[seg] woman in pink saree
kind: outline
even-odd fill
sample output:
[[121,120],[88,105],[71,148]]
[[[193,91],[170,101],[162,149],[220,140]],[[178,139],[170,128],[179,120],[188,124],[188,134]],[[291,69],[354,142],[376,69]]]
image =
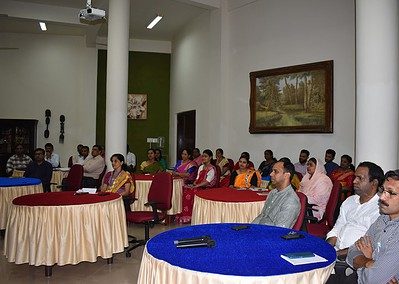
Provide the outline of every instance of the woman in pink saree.
[[213,154],[211,150],[208,149],[203,151],[202,158],[203,163],[198,170],[197,177],[193,184],[183,187],[182,213],[177,216],[177,221],[183,223],[189,223],[191,220],[193,206],[195,193],[199,190],[206,188],[210,188],[215,186],[218,178],[216,169],[211,163],[212,158]]
[[178,160],[174,168],[173,172],[172,172],[174,176],[184,179],[186,185],[187,184],[191,184],[195,181],[197,174],[197,167],[195,163],[191,160],[192,155],[192,151],[189,149],[183,149],[181,155],[182,160]]
[[326,171],[323,164],[320,160],[315,158],[310,158],[307,164],[307,172],[301,181],[299,191],[303,193],[307,196],[309,204],[316,204],[313,208],[319,211],[313,211],[313,216],[320,220],[321,220],[324,214],[326,207],[333,185],[331,179],[326,175]]

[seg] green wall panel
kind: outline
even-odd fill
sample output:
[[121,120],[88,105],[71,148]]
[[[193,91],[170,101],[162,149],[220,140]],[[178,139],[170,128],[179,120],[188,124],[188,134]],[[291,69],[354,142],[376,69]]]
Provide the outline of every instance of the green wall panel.
[[[165,137],[165,142],[163,152],[166,159],[169,160],[169,101],[170,79],[170,54],[153,53],[143,52],[129,52],[129,67],[128,94],[147,94],[147,119],[143,120],[133,120],[129,119],[127,125],[127,141],[131,149],[136,155],[138,165],[146,158],[146,153],[149,145],[146,141],[147,137]],[[98,50],[97,97],[97,112],[96,135],[97,143],[105,145],[105,123],[106,101],[106,66],[107,54],[105,50]]]

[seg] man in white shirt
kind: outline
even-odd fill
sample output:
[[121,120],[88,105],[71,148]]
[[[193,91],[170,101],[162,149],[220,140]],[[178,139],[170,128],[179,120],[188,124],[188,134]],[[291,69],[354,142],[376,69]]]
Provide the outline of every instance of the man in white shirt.
[[301,173],[303,177],[307,172],[307,161],[309,157],[310,153],[308,150],[304,149],[303,148],[300,152],[299,158],[299,162],[298,162],[294,164],[295,170],[297,172]]
[[52,164],[53,168],[61,167],[60,166],[60,158],[58,154],[54,153],[53,154],[54,148],[53,144],[49,143],[46,143],[45,146],[45,161],[46,161]]
[[91,157],[86,158],[83,164],[84,174],[82,182],[84,187],[94,188],[98,186],[99,186],[101,181],[99,181],[100,176],[104,170],[105,166],[105,162],[102,156],[101,155],[101,151],[104,149],[99,145],[94,145],[92,148]]
[[[358,165],[355,173],[354,188],[356,194],[349,197],[342,203],[339,216],[332,230],[327,235],[326,241],[332,245],[337,251],[337,256],[339,260],[344,260],[348,252],[348,248],[356,242],[360,237],[364,236],[371,225],[380,216],[378,202],[379,198],[377,194],[378,188],[383,184],[384,178],[384,172],[379,166],[371,162],[363,162]],[[341,271],[342,266],[339,262],[336,266],[336,274],[331,276],[328,283],[345,283],[346,277],[346,263]]]
[[130,152],[130,148],[128,144],[127,147],[127,149],[126,162],[130,172],[134,172],[136,165],[136,157],[134,153]]

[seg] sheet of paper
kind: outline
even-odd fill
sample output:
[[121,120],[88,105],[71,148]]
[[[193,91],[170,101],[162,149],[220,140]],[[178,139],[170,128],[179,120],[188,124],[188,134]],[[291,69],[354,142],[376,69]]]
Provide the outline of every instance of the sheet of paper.
[[314,263],[322,262],[326,262],[328,260],[316,254],[315,255],[314,257],[310,257],[302,258],[291,259],[283,255],[280,257],[294,265],[300,265]]
[[76,193],[88,192],[90,194],[96,194],[97,190],[97,188],[84,188],[77,190]]

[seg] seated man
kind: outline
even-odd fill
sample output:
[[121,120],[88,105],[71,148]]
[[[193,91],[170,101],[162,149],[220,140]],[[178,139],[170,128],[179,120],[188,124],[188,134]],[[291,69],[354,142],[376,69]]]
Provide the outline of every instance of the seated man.
[[7,174],[11,176],[14,170],[25,170],[28,164],[32,162],[32,159],[24,153],[24,149],[22,145],[18,144],[15,149],[15,155],[11,156],[8,160],[6,166],[6,170]]
[[55,168],[60,167],[60,159],[58,154],[54,153],[53,154],[54,148],[53,144],[49,143],[46,143],[45,146],[45,159],[46,161],[51,163],[54,169]]
[[274,164],[271,174],[271,181],[275,188],[269,194],[261,213],[256,217],[252,223],[257,224],[261,224],[277,226],[289,228],[293,227],[299,215],[300,209],[300,202],[298,197],[291,185],[291,177],[294,175],[295,171],[293,164],[286,160],[279,161]]
[[296,163],[294,165],[296,172],[299,172],[303,177],[307,172],[307,162],[310,155],[310,153],[308,150],[304,149],[300,150],[299,161]]
[[355,242],[348,250],[347,263],[352,267],[357,270],[359,284],[368,283],[368,284],[377,283],[398,283],[399,275],[399,258],[398,254],[399,248],[399,170],[389,171],[385,174],[384,186],[379,191],[380,198],[379,201],[379,209],[381,214],[368,230],[365,235]]
[[[376,164],[369,162],[363,162],[358,165],[355,173],[354,188],[356,194],[349,197],[342,203],[339,216],[334,227],[327,235],[327,242],[334,246],[337,251],[338,260],[345,260],[348,249],[357,240],[365,234],[371,225],[379,217],[377,189],[382,185],[384,178],[383,170]],[[329,283],[344,283],[347,279],[345,274],[347,266],[337,263],[335,273],[329,279]]]
[[104,170],[105,164],[103,157],[102,158],[101,153],[103,149],[100,145],[94,145],[92,148],[91,157],[89,157],[85,160],[83,164],[84,174],[82,182],[84,188],[85,187],[94,188],[100,185],[99,177]]
[[28,165],[24,174],[24,177],[38,178],[42,181],[43,191],[45,192],[49,192],[51,191],[50,186],[50,182],[52,178],[52,173],[53,169],[52,165],[48,162],[44,160],[45,153],[44,149],[40,148],[36,148],[34,152],[34,161],[33,161],[29,164]]
[[330,175],[332,171],[333,171],[339,167],[339,165],[332,161],[336,158],[335,157],[336,153],[335,150],[331,149],[327,149],[325,153],[325,162],[326,162],[324,166],[326,171],[326,174],[329,175]]
[[83,164],[83,160],[84,160],[82,156],[82,150],[83,146],[82,144],[78,144],[77,149],[77,155],[74,155],[70,157],[68,163],[68,167],[72,167],[72,165],[77,164]]
[[79,154],[77,155],[72,156],[71,163],[72,161],[71,165],[68,166],[70,167],[76,164],[83,165],[85,160],[88,158],[89,154],[89,150],[90,150],[88,146],[84,146],[82,145],[78,151]]

